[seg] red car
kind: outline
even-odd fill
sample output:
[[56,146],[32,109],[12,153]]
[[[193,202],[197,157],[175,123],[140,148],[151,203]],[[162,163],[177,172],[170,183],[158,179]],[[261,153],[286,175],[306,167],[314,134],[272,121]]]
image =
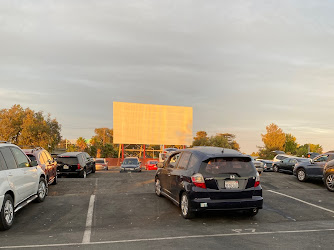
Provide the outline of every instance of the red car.
[[157,170],[157,165],[158,161],[156,160],[152,160],[148,161],[145,165],[146,170]]

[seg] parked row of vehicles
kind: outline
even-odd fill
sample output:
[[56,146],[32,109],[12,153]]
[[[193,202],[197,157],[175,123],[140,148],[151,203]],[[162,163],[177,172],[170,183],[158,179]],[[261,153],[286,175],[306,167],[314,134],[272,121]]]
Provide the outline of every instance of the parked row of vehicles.
[[94,159],[87,153],[83,152],[74,152],[61,154],[57,156],[56,160],[51,156],[47,150],[39,147],[31,149],[23,149],[13,144],[6,142],[0,142],[0,219],[0,230],[7,230],[13,225],[15,214],[17,211],[33,201],[43,202],[48,192],[48,185],[52,184],[55,185],[58,183],[58,177],[64,175],[75,175],[84,179],[90,173],[94,173],[96,168]]
[[[309,179],[322,179],[327,189],[334,192],[334,152],[329,152],[322,154],[310,154],[310,156],[315,158],[305,158],[284,154],[280,154],[276,155],[272,163],[272,168],[274,172],[284,172],[291,173],[296,176],[299,181],[303,182]],[[256,160],[261,160],[260,158]]]

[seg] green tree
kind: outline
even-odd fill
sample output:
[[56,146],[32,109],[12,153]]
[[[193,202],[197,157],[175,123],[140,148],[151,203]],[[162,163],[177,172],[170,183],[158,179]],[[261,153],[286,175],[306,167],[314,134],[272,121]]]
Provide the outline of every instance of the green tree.
[[281,128],[280,128],[275,124],[273,123],[265,127],[267,132],[266,134],[261,134],[262,138],[263,143],[264,141],[265,147],[265,148],[271,151],[275,150],[279,150],[284,151],[284,146],[286,139],[286,137],[284,133]]
[[305,145],[300,145],[297,149],[296,154],[297,156],[302,157],[302,156],[306,157],[309,151],[308,152],[309,145],[307,144],[303,144]]
[[295,137],[291,134],[285,134],[285,139],[286,137],[285,143],[285,147],[284,145],[285,151],[285,152],[289,153],[293,155],[295,155],[297,151],[297,147],[298,145],[296,141],[296,137]]

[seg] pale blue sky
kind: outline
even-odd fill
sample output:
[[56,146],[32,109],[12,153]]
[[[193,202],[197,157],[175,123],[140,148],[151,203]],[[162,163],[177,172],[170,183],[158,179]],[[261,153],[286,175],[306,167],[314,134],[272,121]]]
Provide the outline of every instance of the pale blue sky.
[[205,130],[210,134],[224,132],[235,133],[243,152],[250,153],[262,145],[261,133],[265,133],[265,126],[274,122],[287,133],[292,133],[300,144],[309,142],[323,145],[325,150],[334,149],[334,119],[332,115],[334,107],[334,1],[273,1],[265,0],[248,1],[225,0],[129,1],[61,0],[53,1],[43,0],[19,1],[5,0],[0,2],[0,108],[8,108],[15,104],[49,113],[61,123],[63,137],[74,139],[80,136],[91,138],[95,127],[112,127],[112,101],[118,101],[169,105],[192,106],[194,110],[194,122],[193,131]]

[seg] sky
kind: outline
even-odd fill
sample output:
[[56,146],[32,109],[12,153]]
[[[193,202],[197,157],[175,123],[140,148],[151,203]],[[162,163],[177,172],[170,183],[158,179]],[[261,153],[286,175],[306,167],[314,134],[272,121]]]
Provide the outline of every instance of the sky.
[[287,0],[283,1],[257,0],[252,1],[224,0],[158,0],[121,0],[117,1],[107,0],[24,0],[1,0],[0,5],[0,109],[9,108],[14,104],[51,114],[62,126],[62,137],[69,139],[94,136],[94,128],[113,126],[112,105],[114,101],[179,106],[192,106],[194,111],[193,134],[202,129],[210,135],[218,133],[234,133],[243,153],[251,153],[263,145],[260,135],[266,133],[266,126],[274,122],[286,133],[294,134],[299,144],[310,143],[323,145],[324,151],[334,149],[334,36],[334,1]]

